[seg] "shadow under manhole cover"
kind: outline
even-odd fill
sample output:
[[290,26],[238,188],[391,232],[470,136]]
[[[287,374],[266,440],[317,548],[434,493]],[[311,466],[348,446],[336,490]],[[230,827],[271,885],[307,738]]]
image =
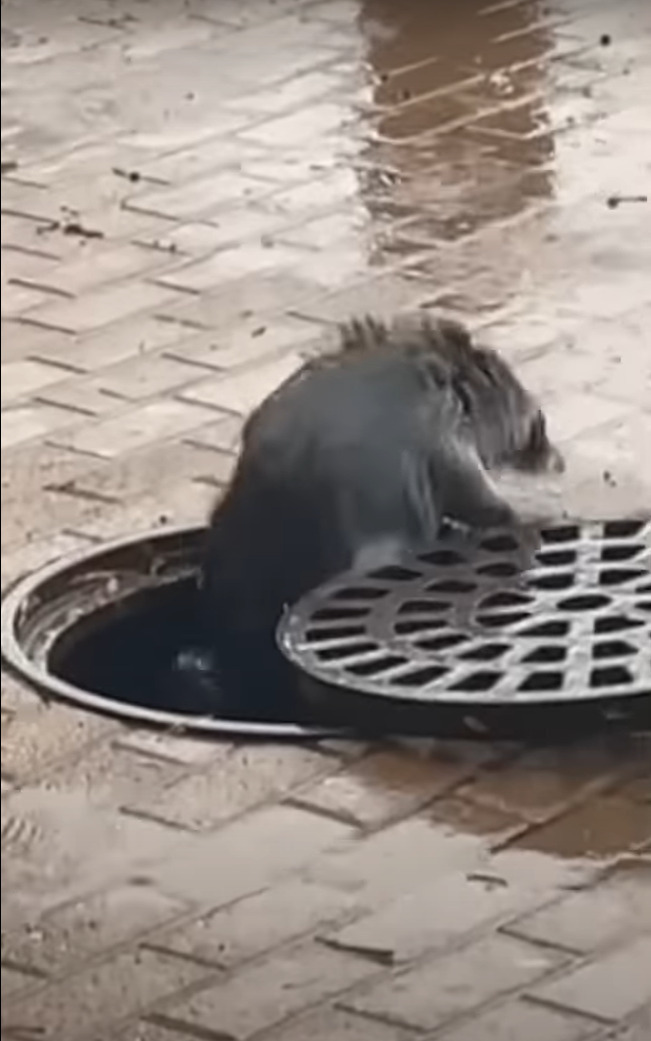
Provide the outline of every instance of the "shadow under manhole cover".
[[217,718],[191,704],[173,676],[178,653],[196,646],[198,567],[205,529],[165,530],[101,547],[55,564],[15,584],[2,604],[2,650],[4,662],[42,691],[92,709],[111,712],[136,721],[230,735],[305,738],[345,732],[346,727],[409,733],[541,733],[578,717],[579,726],[646,719],[651,693],[651,522],[619,521],[549,528],[526,540],[506,530],[467,537],[450,529],[429,552],[406,564],[362,576],[341,576],[308,595],[285,616],[279,628],[279,645],[306,681],[308,719],[319,720],[313,727],[282,718],[270,720]]
[[284,619],[278,634],[285,654],[329,692],[322,703],[352,724],[380,716],[386,728],[420,732],[443,727],[460,714],[468,730],[493,734],[503,729],[534,733],[545,728],[595,722],[651,722],[651,521],[624,520],[599,523],[569,523],[524,534],[504,531],[464,535],[450,528],[431,551],[400,566],[387,567],[363,576],[341,576],[307,595]]

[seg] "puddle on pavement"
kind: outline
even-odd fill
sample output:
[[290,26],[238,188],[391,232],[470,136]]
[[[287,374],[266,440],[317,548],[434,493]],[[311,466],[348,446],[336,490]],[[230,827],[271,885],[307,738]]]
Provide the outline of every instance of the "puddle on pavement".
[[345,788],[338,793],[341,808],[367,826],[416,809],[419,816],[433,825],[479,836],[491,845],[506,843],[513,855],[525,851],[570,861],[601,861],[631,850],[649,849],[651,845],[651,739],[648,734],[617,734],[576,741],[565,746],[525,749],[514,744],[479,746],[474,743],[406,741],[381,754],[373,754],[348,768]]

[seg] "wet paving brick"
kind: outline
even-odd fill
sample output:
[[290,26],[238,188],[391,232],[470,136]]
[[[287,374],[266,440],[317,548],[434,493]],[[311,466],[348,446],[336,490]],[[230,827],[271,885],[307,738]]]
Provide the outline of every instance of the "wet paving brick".
[[[510,358],[541,400],[567,459],[566,475],[538,493],[553,512],[599,517],[649,511],[651,479],[644,457],[651,401],[648,174],[651,25],[643,2],[469,0],[449,11],[415,0],[195,0],[154,10],[132,0],[54,6],[33,0],[3,4],[2,335],[3,585],[68,551],[155,525],[200,522],[230,475],[246,413],[312,352],[331,345],[335,323],[366,310],[388,315],[413,306],[456,314]],[[7,947],[3,969],[3,1035],[10,1041],[173,1041],[196,1038],[278,1041],[405,1041],[434,1031],[448,1041],[646,1041],[648,1034],[648,749],[588,742],[549,751],[498,750],[473,760],[399,747],[248,748],[143,732],[59,705],[45,706],[3,673],[2,906]],[[63,974],[45,985],[40,972]]]

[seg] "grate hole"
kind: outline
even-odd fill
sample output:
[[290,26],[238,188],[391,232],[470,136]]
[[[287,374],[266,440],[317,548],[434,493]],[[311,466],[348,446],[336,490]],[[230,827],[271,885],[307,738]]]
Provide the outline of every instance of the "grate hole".
[[422,687],[430,683],[438,680],[445,676],[448,671],[445,667],[439,666],[426,666],[394,678],[393,682],[396,686],[403,687]]
[[598,594],[587,593],[579,595],[565,598],[558,602],[558,608],[567,611],[585,611],[596,610],[610,605],[611,601],[609,596]]
[[524,681],[519,686],[519,691],[524,692],[545,691],[560,690],[563,685],[564,674],[559,671],[545,670],[536,670],[528,675]]
[[594,631],[597,635],[624,631],[639,627],[643,625],[641,621],[636,619],[632,619],[625,616],[612,616],[595,620],[594,625]]
[[576,552],[572,550],[541,550],[536,555],[539,562],[544,565],[551,566],[567,566],[573,564],[576,560]]
[[506,591],[500,591],[483,598],[479,605],[481,609],[521,606],[532,603],[532,597],[526,594]]
[[428,563],[444,566],[451,566],[463,563],[463,558],[457,553],[451,550],[442,549],[434,551],[430,553],[422,554],[420,559]]
[[636,579],[646,577],[647,573],[646,569],[634,568],[609,568],[601,571],[599,577],[599,585],[617,585],[624,584]]
[[455,594],[462,593],[468,593],[473,592],[476,588],[476,584],[472,582],[450,579],[452,580],[443,580],[434,582],[427,586],[427,591]]
[[569,572],[557,572],[529,578],[530,585],[541,590],[560,590],[569,588],[574,585],[575,577],[574,573]]
[[374,659],[370,661],[361,662],[347,666],[347,671],[358,676],[374,676],[408,662],[406,658],[395,655],[386,655],[382,657]]
[[360,625],[352,625],[346,626],[342,625],[319,628],[311,628],[306,631],[305,637],[307,641],[311,643],[324,642],[336,639],[344,639],[352,637],[360,636],[364,634],[364,627]]
[[633,678],[629,670],[625,667],[621,665],[613,665],[593,669],[590,674],[590,685],[597,688],[612,687],[629,684],[633,682]]
[[448,609],[450,605],[446,601],[423,599],[412,599],[404,602],[400,607],[398,613],[403,614],[431,612],[440,612]]
[[395,633],[401,635],[408,635],[412,633],[420,633],[428,631],[433,631],[447,626],[446,619],[423,619],[418,620],[399,622],[395,623],[394,628]]
[[464,634],[459,634],[449,633],[441,636],[420,640],[415,645],[420,649],[437,652],[448,649],[468,641],[468,637]]
[[644,521],[628,520],[619,520],[606,522],[603,529],[605,538],[626,538],[634,536],[641,532],[645,523]]
[[638,610],[640,610],[646,613],[651,613],[651,599],[646,600],[640,600],[637,605]]
[[481,575],[487,575],[497,577],[512,577],[520,572],[520,568],[511,562],[505,561],[500,562],[485,564],[476,568],[476,572]]
[[535,624],[528,628],[520,631],[520,635],[545,638],[548,637],[558,638],[567,636],[570,629],[570,625],[569,621],[557,619]]
[[500,534],[485,538],[480,543],[481,548],[494,552],[508,552],[518,550],[518,543],[513,536],[506,534]]
[[502,677],[501,672],[485,670],[473,673],[454,684],[451,689],[458,691],[470,692],[482,692],[490,690],[499,682]]
[[488,661],[496,660],[504,655],[510,648],[509,644],[501,643],[486,643],[463,653],[459,656],[465,660]]
[[630,560],[637,556],[645,547],[640,544],[625,544],[623,545],[617,545],[605,546],[601,552],[601,560],[605,562],[614,562]]
[[336,661],[379,650],[379,646],[375,643],[370,641],[358,641],[360,642],[330,647],[326,647],[319,649],[315,649],[314,652],[319,659],[323,661]]
[[559,645],[543,645],[530,652],[524,657],[523,661],[527,663],[537,664],[553,663],[566,660],[567,654],[567,648]]
[[575,525],[567,525],[550,529],[544,529],[541,533],[542,540],[546,543],[562,543],[574,541],[579,537],[580,533],[579,527]]
[[489,614],[477,614],[477,622],[487,628],[497,628],[510,626],[527,619],[531,616],[526,611],[505,612],[497,615]]
[[387,595],[388,590],[371,587],[351,586],[334,591],[333,598],[337,600],[374,600],[379,599]]
[[335,607],[331,608],[322,608],[315,611],[312,617],[314,621],[343,621],[349,619],[367,617],[369,610],[367,607]]
[[420,577],[420,573],[400,565],[386,565],[376,570],[369,572],[369,577],[379,579],[393,581],[406,581],[413,580]]
[[603,641],[595,644],[592,649],[592,655],[594,659],[599,659],[630,656],[637,653],[637,649],[625,641],[619,640],[613,640],[609,641]]

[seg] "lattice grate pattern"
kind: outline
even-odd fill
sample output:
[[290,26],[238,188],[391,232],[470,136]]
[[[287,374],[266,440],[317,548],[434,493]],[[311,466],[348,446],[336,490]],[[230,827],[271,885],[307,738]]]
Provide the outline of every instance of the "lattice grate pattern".
[[651,521],[627,520],[579,524],[570,523],[528,534],[503,531],[466,536],[450,529],[432,550],[403,566],[391,566],[364,576],[342,576],[308,595],[284,619],[279,632],[280,645],[292,661],[315,678],[334,686],[406,700],[455,704],[514,705],[633,696],[651,693]]

